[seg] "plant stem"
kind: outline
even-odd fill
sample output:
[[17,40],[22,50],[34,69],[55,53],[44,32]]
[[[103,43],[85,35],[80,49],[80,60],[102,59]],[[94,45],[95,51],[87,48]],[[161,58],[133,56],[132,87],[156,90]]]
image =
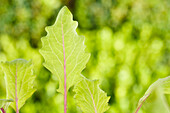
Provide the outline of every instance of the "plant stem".
[[62,22],[61,20],[62,31],[62,35],[63,45],[63,49],[64,63],[64,113],[67,113],[67,87],[66,80],[67,82],[66,71],[66,63],[65,54],[65,50],[64,39],[63,26]]
[[16,108],[16,113],[19,113],[18,107],[18,103],[17,90],[17,66],[16,64],[16,69],[15,82],[15,96]]
[[2,113],[6,113],[4,109],[2,107],[1,109]]

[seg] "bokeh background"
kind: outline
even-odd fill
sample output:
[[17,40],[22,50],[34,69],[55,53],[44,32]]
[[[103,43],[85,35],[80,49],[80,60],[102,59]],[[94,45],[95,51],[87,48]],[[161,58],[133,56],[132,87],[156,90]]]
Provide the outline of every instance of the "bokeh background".
[[[91,57],[86,68],[82,73],[85,76],[90,79],[100,79],[101,87],[111,98],[109,102],[110,108],[106,113],[132,113],[136,109],[138,101],[150,85],[159,78],[165,77],[170,75],[170,1],[168,0],[0,0],[0,61],[10,61],[19,58],[23,58],[27,60],[32,59],[34,66],[34,71],[37,77],[36,79],[35,86],[37,90],[33,95],[20,110],[21,113],[63,113],[63,95],[56,92],[58,85],[58,79],[54,76],[46,69],[41,65],[44,61],[39,52],[41,46],[41,37],[46,36],[45,27],[53,24],[60,9],[65,5],[70,9],[73,14],[75,20],[79,22],[79,26],[77,30],[78,34],[85,36],[86,51],[91,53]],[[80,108],[75,105],[75,101],[73,97],[74,93],[71,88],[69,92],[68,103],[68,113],[81,113]],[[5,98],[5,94],[6,94],[3,74],[0,69],[0,98]],[[15,113],[10,107],[7,113]],[[140,113],[145,113],[146,111],[142,107]]]

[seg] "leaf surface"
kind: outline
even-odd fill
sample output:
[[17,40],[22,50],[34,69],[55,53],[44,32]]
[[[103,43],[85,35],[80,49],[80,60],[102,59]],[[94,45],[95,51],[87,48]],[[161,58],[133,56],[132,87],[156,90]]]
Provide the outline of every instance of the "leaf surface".
[[66,86],[67,91],[72,86],[79,81],[80,81],[80,75],[81,71],[85,68],[86,63],[87,63],[90,56],[90,54],[89,53],[85,53],[84,49],[85,49],[84,41],[84,37],[82,36],[77,35],[76,30],[78,23],[75,21],[73,21],[73,17],[71,13],[68,9],[67,7],[63,7],[60,11],[54,24],[55,25],[49,26],[51,27],[46,27],[47,35],[48,36],[43,37],[42,40],[42,48],[40,51],[45,60],[44,66],[53,73],[53,75],[57,76],[59,81],[59,87],[58,92],[64,94],[64,80],[66,80]]
[[15,102],[10,104],[15,111],[18,106],[18,110],[19,109],[24,105],[26,100],[35,92],[35,89],[33,88],[34,84],[34,81],[36,76],[34,75],[33,74],[33,66],[31,62],[32,61],[27,61],[23,59],[19,59],[15,60],[12,60],[14,61],[2,63],[2,68],[5,75],[6,88],[7,92],[7,98],[10,98],[14,100],[14,101]]
[[75,98],[77,102],[77,104],[81,109],[84,113],[102,113],[109,109],[108,102],[110,98],[111,97],[107,97],[107,95],[104,91],[100,89],[99,85],[99,81],[97,80],[92,81],[85,78],[82,81],[77,84],[76,85],[74,89],[74,90],[76,93]]
[[[151,104],[153,105],[151,109],[151,107],[149,108],[150,107],[146,108],[151,112],[151,111],[155,111],[153,112],[156,113],[160,111],[157,109],[160,109],[162,113],[163,112],[162,110],[166,111],[167,112],[169,113],[170,112],[168,107],[167,109],[167,105],[165,101],[164,94],[165,94],[169,95],[170,93],[170,76],[168,76],[168,77],[160,79],[157,80],[157,81],[150,85],[150,86],[146,92],[145,93],[143,97],[139,100],[137,108],[135,113],[138,113],[139,110],[144,103],[145,102],[146,104],[145,100],[146,102],[151,95],[152,95],[157,99],[153,99],[153,97],[151,97],[152,101],[151,99]],[[159,104],[157,107],[156,104]],[[151,106],[152,105],[147,105],[147,106]],[[161,108],[161,109],[159,108],[160,106]]]

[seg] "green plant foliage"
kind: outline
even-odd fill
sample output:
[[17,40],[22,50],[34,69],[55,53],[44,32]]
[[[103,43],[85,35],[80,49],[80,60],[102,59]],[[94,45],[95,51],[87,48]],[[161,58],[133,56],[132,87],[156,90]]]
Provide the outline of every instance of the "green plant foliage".
[[[46,26],[47,36],[42,38],[43,47],[40,51],[45,60],[44,66],[51,71],[54,75],[58,77],[59,83],[59,87],[58,92],[64,94],[64,61],[66,61],[66,68],[67,82],[66,80],[67,86],[67,90],[72,86],[79,81],[80,81],[80,74],[83,69],[84,69],[87,62],[90,56],[90,54],[89,53],[85,53],[84,48],[85,50],[84,41],[84,37],[80,36],[77,35],[76,30],[78,24],[77,22],[72,20],[73,18],[71,13],[68,9],[67,7],[63,7],[59,13],[57,17],[56,21],[53,26],[47,27]],[[64,53],[65,55],[65,60],[64,57]]]
[[[31,59],[34,64],[34,71],[37,76],[36,79],[37,90],[27,102],[20,110],[21,113],[48,113],[49,111],[52,113],[58,113],[63,112],[63,95],[56,93],[56,89],[59,87],[57,75],[56,77],[41,65],[44,61],[43,56],[39,53],[39,49],[42,48],[41,37],[46,35],[45,26],[49,26],[53,24],[60,9],[65,5],[69,8],[73,15],[75,20],[79,23],[77,30],[78,34],[86,37],[85,42],[87,52],[91,53],[91,56],[85,70],[81,73],[88,78],[93,80],[96,79],[100,79],[100,86],[108,95],[112,97],[109,102],[110,108],[104,113],[128,113],[135,112],[138,102],[140,96],[141,98],[151,84],[160,78],[163,78],[170,74],[170,43],[169,39],[170,35],[170,13],[169,0],[30,0],[0,0],[0,61],[11,61],[18,58],[22,58],[27,60]],[[68,113],[81,113],[80,108],[75,106],[73,96],[74,94],[71,89],[68,92]],[[0,98],[5,98],[6,94],[6,88],[2,71],[0,68],[0,78],[2,79],[0,82]],[[153,113],[148,111],[145,109],[149,104],[149,98],[148,98],[138,113]],[[164,95],[167,99],[167,102],[170,106],[170,98],[165,93]],[[14,113],[10,106],[8,109],[8,113]],[[156,92],[152,97],[151,100],[158,97]]]
[[99,85],[99,81],[98,80],[94,80],[92,81],[85,78],[77,84],[75,86],[74,90],[76,93],[75,98],[77,102],[77,105],[80,106],[81,110],[85,113],[103,113],[107,110],[109,109],[108,102],[110,98],[111,97],[107,97],[107,95],[104,91],[100,89]]
[[10,103],[14,101],[11,99],[0,99],[0,108],[2,108],[9,104]]
[[[157,113],[161,113],[159,112],[165,113],[169,113],[170,111],[169,107],[168,107],[169,105],[165,102],[168,100],[165,100],[164,94],[170,94],[170,76],[168,76],[168,77],[160,79],[153,83],[148,89],[145,93],[144,95],[139,101],[136,112],[137,113],[141,107],[144,103],[146,101],[147,103],[148,99],[147,98],[151,99],[150,100],[150,105],[147,105],[147,110],[148,112]],[[155,96],[154,98],[149,96],[153,96],[151,95]]]
[[5,75],[6,88],[7,92],[6,97],[15,100],[14,103],[10,104],[14,110],[18,109],[18,110],[24,105],[26,100],[34,93],[36,89],[32,88],[34,87],[34,81],[36,76],[33,73],[33,66],[31,61],[27,61],[23,59],[18,59],[10,62],[6,62],[1,64],[2,65],[2,69]]

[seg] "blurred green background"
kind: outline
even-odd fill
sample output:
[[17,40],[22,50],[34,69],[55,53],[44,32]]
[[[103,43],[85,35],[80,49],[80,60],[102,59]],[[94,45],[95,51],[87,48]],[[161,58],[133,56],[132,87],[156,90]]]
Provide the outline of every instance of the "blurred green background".
[[[27,60],[32,59],[34,66],[34,71],[37,76],[35,84],[37,90],[33,95],[20,110],[21,113],[63,113],[63,95],[56,92],[58,85],[58,79],[54,76],[46,69],[41,65],[44,61],[39,52],[41,45],[41,37],[46,36],[45,27],[53,24],[60,9],[66,4],[73,14],[75,20],[79,22],[79,27],[77,30],[78,34],[85,36],[86,51],[91,53],[91,57],[86,68],[83,72],[83,75],[91,79],[100,79],[101,84],[100,86],[111,98],[109,102],[110,108],[106,113],[132,113],[136,109],[138,101],[150,85],[159,78],[165,77],[170,75],[170,1],[168,0],[0,0],[0,61],[10,61],[19,58],[23,58]],[[81,113],[80,108],[75,106],[75,102],[73,97],[74,93],[71,88],[69,93],[68,102],[68,113]],[[5,98],[5,86],[3,74],[0,69],[0,98]],[[7,113],[15,113],[10,107]],[[145,113],[146,111],[142,108],[139,113]]]

